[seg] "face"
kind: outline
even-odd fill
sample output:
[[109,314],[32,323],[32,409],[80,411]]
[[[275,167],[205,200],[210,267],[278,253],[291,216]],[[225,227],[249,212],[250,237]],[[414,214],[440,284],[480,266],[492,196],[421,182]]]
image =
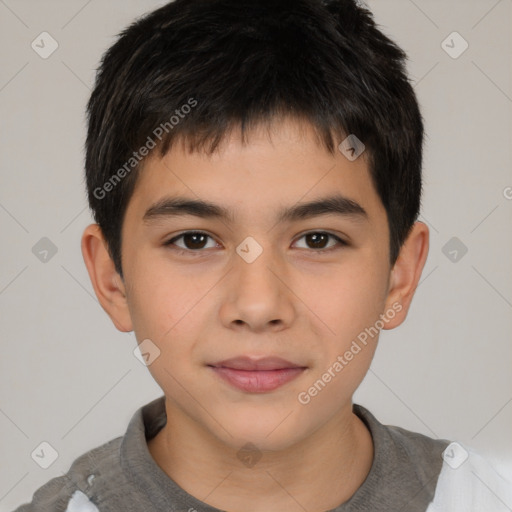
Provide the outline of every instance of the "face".
[[[139,342],[148,339],[161,351],[148,368],[165,393],[172,414],[198,426],[233,448],[251,442],[265,449],[284,449],[351,412],[351,397],[369,368],[378,336],[374,330],[389,308],[389,235],[386,212],[372,185],[364,153],[352,162],[339,151],[330,155],[319,143],[310,127],[291,120],[282,120],[269,132],[264,128],[253,129],[246,145],[242,145],[238,133],[232,134],[215,154],[188,153],[176,143],[165,157],[147,160],[127,209],[122,234],[123,271],[130,322]],[[203,201],[217,206],[219,211],[172,205],[158,208],[165,200],[179,198],[185,201]],[[336,208],[303,206],[331,199]]]

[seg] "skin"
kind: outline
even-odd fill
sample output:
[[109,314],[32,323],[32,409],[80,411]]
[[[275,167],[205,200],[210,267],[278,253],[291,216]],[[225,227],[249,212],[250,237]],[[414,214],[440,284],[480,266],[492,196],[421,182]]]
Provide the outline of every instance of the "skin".
[[[373,444],[368,430],[352,410],[352,397],[370,366],[379,336],[375,336],[306,406],[298,402],[298,393],[308,390],[349,347],[355,338],[392,308],[396,313],[383,327],[389,330],[401,324],[405,319],[427,257],[429,232],[425,224],[416,222],[393,267],[389,263],[389,234],[386,212],[370,180],[365,153],[352,162],[337,150],[333,156],[320,145],[310,125],[293,119],[281,119],[268,127],[253,127],[246,145],[242,145],[238,131],[233,131],[211,157],[201,152],[189,153],[178,143],[163,157],[148,157],[127,210],[122,232],[123,281],[116,272],[98,225],[87,226],[82,237],[82,252],[97,298],[119,331],[134,331],[139,343],[148,338],[160,349],[160,356],[147,367],[166,395],[167,424],[147,445],[157,464],[183,489],[208,504],[229,512],[327,511],[348,500],[365,480],[373,461]],[[298,378],[269,393],[248,393],[234,388],[220,379],[206,364],[241,355],[278,356],[308,368]],[[331,195],[335,190],[357,202],[368,212],[367,221],[327,214],[290,223],[275,223],[277,209]],[[150,225],[143,222],[144,212],[161,197],[180,194],[189,198],[207,200],[233,209],[233,222],[189,216],[162,218]],[[254,238],[264,251],[253,263],[247,263],[235,250],[248,235]],[[251,468],[241,463],[236,453],[250,441],[261,457]],[[163,244],[186,230],[201,230],[212,236],[201,243],[181,238],[172,247]],[[319,247],[302,235],[319,231],[341,236],[349,245],[341,246],[328,237]],[[336,246],[335,250],[321,254],[321,250]]]

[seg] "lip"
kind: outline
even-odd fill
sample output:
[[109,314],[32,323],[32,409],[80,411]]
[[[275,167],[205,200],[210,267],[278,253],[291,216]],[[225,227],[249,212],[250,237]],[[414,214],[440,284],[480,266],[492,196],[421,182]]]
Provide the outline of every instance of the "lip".
[[252,393],[262,393],[272,391],[282,386],[301,375],[306,368],[281,358],[277,357],[268,357],[257,359],[249,357],[243,356],[222,361],[209,366],[218,376],[231,385],[240,390]]
[[279,357],[268,357],[258,358],[246,356],[240,356],[238,357],[229,359],[212,364],[211,366],[216,367],[230,368],[236,370],[257,371],[286,369],[293,368],[301,368],[301,365],[296,364]]

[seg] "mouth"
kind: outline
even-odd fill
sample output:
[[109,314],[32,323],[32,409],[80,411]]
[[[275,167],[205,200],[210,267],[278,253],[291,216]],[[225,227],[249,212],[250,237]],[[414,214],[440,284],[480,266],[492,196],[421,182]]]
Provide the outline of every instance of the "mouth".
[[308,368],[277,357],[269,357],[257,359],[243,356],[208,365],[214,372],[218,376],[223,380],[232,386],[240,390],[251,393],[263,393],[272,391],[295,379]]

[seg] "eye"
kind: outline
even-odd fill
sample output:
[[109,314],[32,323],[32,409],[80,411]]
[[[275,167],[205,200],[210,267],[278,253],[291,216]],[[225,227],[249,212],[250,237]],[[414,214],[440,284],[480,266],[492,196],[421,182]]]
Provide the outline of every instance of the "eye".
[[[318,249],[314,252],[326,252],[337,249],[340,246],[347,246],[348,244],[343,240],[339,237],[331,233],[319,231],[314,232],[310,232],[302,235],[299,240],[303,238],[306,240],[306,244],[310,246],[305,248],[307,249],[309,248]],[[325,246],[329,238],[333,239],[336,243],[327,248]]]
[[[217,245],[211,236],[204,232],[198,231],[188,231],[174,237],[163,244],[166,246],[175,246],[177,251],[181,253],[200,253],[202,249],[213,248]],[[314,252],[328,252],[336,249],[340,247],[349,245],[339,237],[331,233],[319,231],[314,231],[302,235],[299,240],[305,238],[307,246],[304,249],[314,249]],[[326,244],[330,237],[335,243],[326,248]],[[213,240],[213,245],[207,246],[207,239]],[[184,245],[180,245],[175,242],[182,240]]]
[[[206,233],[198,231],[188,231],[190,232],[185,232],[167,241],[164,245],[175,245],[180,248],[185,250],[179,252],[198,252],[202,249],[209,248],[205,246],[205,241],[209,238],[213,240],[211,236]],[[181,239],[183,239],[184,247],[175,243],[177,241]]]

